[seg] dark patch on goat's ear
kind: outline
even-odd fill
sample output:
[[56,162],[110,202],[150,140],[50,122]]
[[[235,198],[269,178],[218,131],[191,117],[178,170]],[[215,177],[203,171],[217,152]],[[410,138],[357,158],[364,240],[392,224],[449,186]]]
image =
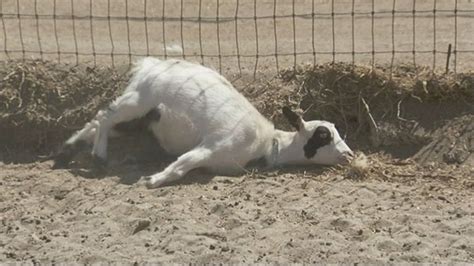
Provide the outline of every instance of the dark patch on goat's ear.
[[283,114],[288,121],[295,129],[299,131],[300,129],[300,127],[301,117],[290,109],[290,108],[286,106],[282,108],[282,110]]
[[303,148],[305,153],[305,157],[309,159],[313,157],[314,157],[317,152],[318,149],[324,146],[329,144],[333,138],[330,131],[327,127],[323,126],[318,126],[312,136],[308,141]]

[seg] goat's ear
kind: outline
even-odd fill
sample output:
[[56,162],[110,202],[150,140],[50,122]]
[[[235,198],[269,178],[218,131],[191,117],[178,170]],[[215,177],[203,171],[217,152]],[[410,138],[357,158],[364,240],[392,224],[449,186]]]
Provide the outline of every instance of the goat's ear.
[[299,131],[303,126],[303,120],[301,116],[292,111],[289,107],[286,106],[282,108],[282,110],[283,114],[288,121],[295,129]]

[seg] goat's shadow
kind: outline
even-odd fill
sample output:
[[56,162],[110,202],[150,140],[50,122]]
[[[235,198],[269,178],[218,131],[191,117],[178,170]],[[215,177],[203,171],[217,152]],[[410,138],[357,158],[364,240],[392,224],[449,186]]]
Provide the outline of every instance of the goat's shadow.
[[[141,162],[137,163],[127,163],[120,165],[110,165],[102,168],[92,167],[81,167],[73,165],[67,169],[71,174],[88,179],[99,179],[117,177],[121,184],[130,185],[139,184],[143,177],[152,175],[162,171],[171,161],[165,160],[156,160],[156,163],[145,163]],[[165,186],[182,185],[187,185],[195,183],[206,184],[210,182],[215,176],[203,169],[195,169],[186,174],[184,177],[176,181],[165,184]]]
[[[109,156],[109,160],[106,166],[98,167],[94,162],[90,155],[91,147],[86,148],[76,155],[72,163],[66,168],[71,174],[88,179],[117,178],[121,184],[130,185],[140,184],[141,177],[149,176],[160,172],[171,163],[176,160],[176,156],[172,156],[166,153],[155,138],[150,134],[141,134],[124,135],[117,139],[110,139],[108,152]],[[294,166],[289,166],[274,168],[265,167],[263,161],[258,160],[250,164],[246,167],[248,174],[257,173],[259,177],[264,178],[275,174],[296,173],[321,174],[328,170],[328,167],[314,165],[302,167]],[[209,172],[203,169],[195,169],[188,173],[181,179],[165,184],[165,186],[200,184],[207,184],[211,182],[216,175]]]
[[[107,167],[99,168],[95,167],[91,158],[78,160],[69,166],[68,170],[71,174],[89,179],[118,178],[118,182],[125,185],[144,185],[141,182],[142,177],[149,176],[160,172],[168,165],[173,162],[176,158],[162,153],[160,156],[152,156],[153,161],[149,159],[146,161],[127,161],[127,158],[120,161],[111,162]],[[269,168],[262,165],[252,165],[246,169],[248,174],[252,178],[263,179],[277,175],[292,174],[299,174],[303,173],[309,175],[319,175],[323,174],[330,169],[330,167],[319,165],[303,166],[285,166],[273,168]],[[204,169],[200,168],[191,171],[182,178],[178,180],[164,184],[163,186],[190,185],[199,184],[208,184],[217,176]]]
[[[141,133],[139,137],[133,136],[124,136],[117,139],[111,139],[108,152],[109,159],[106,165],[98,165],[94,164],[93,158],[89,155],[91,147],[88,147],[78,153],[66,169],[72,174],[78,176],[88,179],[99,179],[117,177],[119,182],[126,185],[133,185],[139,183],[142,177],[149,176],[160,172],[171,163],[176,160],[176,156],[172,156],[166,153],[154,138]],[[179,180],[165,184],[170,186],[179,184],[184,185],[195,183],[205,184],[210,182],[214,176],[203,169],[195,169],[187,174]]]

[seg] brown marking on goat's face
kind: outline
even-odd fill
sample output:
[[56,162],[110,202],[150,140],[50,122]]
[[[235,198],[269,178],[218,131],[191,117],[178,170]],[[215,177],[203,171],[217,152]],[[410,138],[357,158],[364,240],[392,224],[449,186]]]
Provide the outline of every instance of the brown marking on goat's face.
[[309,159],[315,156],[317,152],[318,149],[324,146],[329,144],[332,140],[333,138],[330,131],[327,127],[323,126],[318,126],[320,127],[317,127],[312,136],[307,142],[303,148],[304,149],[305,157]]

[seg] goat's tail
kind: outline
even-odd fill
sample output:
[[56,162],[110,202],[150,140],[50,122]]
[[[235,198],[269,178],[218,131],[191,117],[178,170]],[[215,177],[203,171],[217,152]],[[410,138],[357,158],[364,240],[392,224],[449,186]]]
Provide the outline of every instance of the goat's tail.
[[147,74],[148,73],[162,61],[156,58],[150,57],[146,57],[144,58],[139,60],[133,63],[133,66],[130,71],[131,77],[131,78],[127,87],[124,92],[126,93],[127,92],[135,90],[141,81],[143,81]]

